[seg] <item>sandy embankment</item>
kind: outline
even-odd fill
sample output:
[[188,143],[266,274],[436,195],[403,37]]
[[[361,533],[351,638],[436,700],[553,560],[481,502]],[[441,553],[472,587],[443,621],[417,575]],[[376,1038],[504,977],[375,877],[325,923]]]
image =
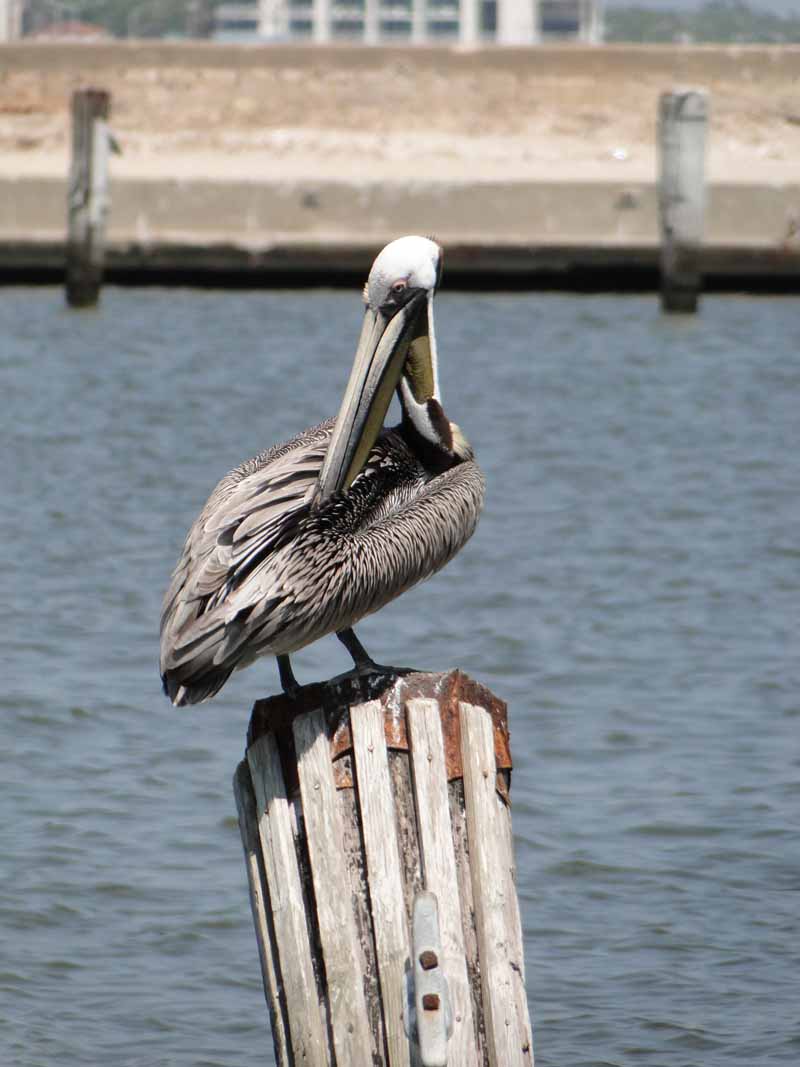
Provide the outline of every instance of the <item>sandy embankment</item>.
[[[164,182],[188,193],[196,182],[234,188],[279,185],[287,196],[287,228],[300,233],[306,224],[288,208],[290,187],[298,189],[297,212],[310,206],[326,184],[393,191],[395,207],[363,199],[351,225],[357,233],[372,206],[389,226],[402,187],[439,189],[436,211],[447,214],[448,190],[474,190],[473,210],[452,219],[455,228],[481,229],[481,189],[495,191],[486,202],[487,218],[498,206],[504,186],[549,188],[542,210],[550,213],[542,234],[569,233],[570,198],[558,188],[607,188],[614,201],[596,210],[608,240],[652,241],[655,119],[659,92],[676,84],[703,84],[713,100],[707,171],[711,185],[783,190],[764,225],[769,242],[791,235],[792,190],[800,189],[800,48],[605,48],[551,47],[534,50],[379,49],[120,44],[9,46],[0,50],[0,180],[57,182],[67,173],[69,94],[77,85],[98,84],[112,91],[112,127],[124,150],[111,167],[117,204],[144,183]],[[244,206],[246,239],[256,243],[276,226],[254,202]],[[118,211],[116,225],[142,230],[153,240],[156,213],[141,207]],[[620,188],[634,190],[626,205],[642,203],[642,217],[613,215]],[[740,202],[719,223],[734,240]],[[326,224],[317,211],[306,236],[310,241]],[[588,220],[594,208],[585,205],[587,240],[598,240]],[[0,231],[10,228],[9,208],[0,208]],[[522,237],[536,240],[536,226],[528,219]],[[209,225],[198,200],[198,232]],[[336,234],[348,224],[334,211]],[[59,223],[45,211],[45,226]]]

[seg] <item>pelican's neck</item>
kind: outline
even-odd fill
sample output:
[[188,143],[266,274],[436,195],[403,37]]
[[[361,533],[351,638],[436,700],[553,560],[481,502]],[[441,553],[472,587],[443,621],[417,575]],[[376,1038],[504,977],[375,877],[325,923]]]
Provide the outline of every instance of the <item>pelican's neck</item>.
[[408,445],[426,468],[438,472],[448,468],[460,460],[454,453],[454,444],[451,424],[445,414],[438,396],[422,402],[416,401],[406,379],[401,379],[399,391],[402,413],[401,432]]

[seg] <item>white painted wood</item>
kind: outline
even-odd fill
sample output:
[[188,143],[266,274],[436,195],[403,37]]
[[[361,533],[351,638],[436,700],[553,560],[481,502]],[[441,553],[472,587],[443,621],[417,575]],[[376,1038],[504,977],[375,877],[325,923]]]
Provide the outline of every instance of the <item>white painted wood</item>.
[[316,711],[298,717],[293,723],[302,805],[312,871],[320,936],[326,973],[335,1053],[338,1064],[371,1064],[372,1056],[362,968],[358,949],[349,876],[344,856],[343,834],[323,713]]
[[700,89],[678,89],[661,95],[659,103],[658,137],[659,155],[659,198],[661,237],[661,281],[662,305],[665,311],[693,312],[697,309],[701,284],[700,254],[703,238],[706,200],[705,161],[708,114],[708,93]]
[[511,961],[518,955],[509,944],[511,933],[506,924],[507,895],[509,891],[507,841],[499,821],[493,730],[491,716],[482,708],[460,702],[461,741],[471,872],[479,951],[482,995],[490,1067],[529,1067],[533,1060],[530,1029],[518,1015],[518,1007]]
[[262,855],[267,882],[277,944],[281,977],[290,1011],[290,1040],[296,1063],[314,1067],[329,1067],[327,1042],[318,1001],[309,944],[300,876],[292,831],[290,814],[275,737],[270,733],[257,741],[248,749],[247,757],[256,798]]
[[[523,940],[521,918],[516,886],[516,865],[514,859],[513,835],[510,811],[498,795],[497,814],[497,822],[503,837],[504,875],[507,881],[507,888],[505,896],[506,906],[506,924],[510,932],[509,946],[512,950],[518,947],[522,950]],[[519,968],[519,972],[524,980],[524,953],[520,951],[518,960],[512,960],[515,969]]]
[[403,1011],[405,996],[404,976],[410,955],[410,941],[404,898],[396,820],[385,738],[383,710],[379,701],[371,702],[351,707],[350,714],[357,778],[357,793],[364,839],[372,916],[376,945],[378,970],[390,1067],[408,1067],[410,1062],[409,1041],[403,1026]]
[[450,1062],[465,1067],[478,1067],[478,1053],[473,1018],[471,993],[467,970],[456,862],[450,817],[444,749],[438,701],[426,699],[414,699],[407,702],[407,717],[423,876],[425,888],[436,895],[439,907],[439,923],[443,955],[443,967],[448,981],[453,1012],[454,1028],[449,1044]]
[[256,799],[247,762],[243,760],[237,768],[233,783],[250,893],[251,906],[258,947],[264,989],[270,1016],[272,1035],[279,1067],[286,1067],[289,1063],[286,1026],[280,1001],[278,980],[273,961],[273,953],[276,949],[270,929],[266,900],[267,889],[260,853]]
[[505,927],[508,932],[508,954],[511,971],[510,976],[514,991],[514,997],[521,1028],[526,1033],[533,1060],[533,1040],[532,1027],[529,1014],[525,981],[524,945],[520,909],[517,889],[511,811],[495,791],[495,802],[497,814],[497,821],[503,836],[502,850],[504,858],[503,871],[505,882]]

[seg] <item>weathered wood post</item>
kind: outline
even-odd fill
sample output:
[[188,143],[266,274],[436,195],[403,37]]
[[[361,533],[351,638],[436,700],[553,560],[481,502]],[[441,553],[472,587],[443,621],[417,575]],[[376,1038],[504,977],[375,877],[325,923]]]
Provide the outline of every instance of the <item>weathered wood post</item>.
[[516,890],[508,793],[511,766],[505,705],[482,686],[456,671],[444,674],[409,674],[400,678],[343,679],[303,688],[295,702],[282,695],[258,702],[253,708],[245,760],[238,767],[234,782],[264,984],[278,1065],[470,1067],[532,1067],[533,1049],[525,989],[521,924]]
[[108,180],[108,163],[110,141],[107,123],[110,105],[109,93],[104,90],[90,88],[74,91],[71,104],[72,124],[72,152],[68,191],[68,232],[66,266],[66,298],[70,306],[79,308],[92,306],[98,302],[102,280],[104,260],[105,226],[109,203]]
[[705,173],[705,152],[708,111],[708,94],[703,89],[680,89],[661,94],[659,106],[658,139],[660,167],[659,180],[659,195],[661,238],[661,307],[668,312],[693,312],[697,310],[701,285],[701,256],[706,198]]

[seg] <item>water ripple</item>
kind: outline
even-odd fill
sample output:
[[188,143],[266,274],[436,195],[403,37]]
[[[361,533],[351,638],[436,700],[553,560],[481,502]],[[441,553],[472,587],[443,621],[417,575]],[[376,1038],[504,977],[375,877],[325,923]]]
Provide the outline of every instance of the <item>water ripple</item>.
[[[487,509],[474,539],[444,573],[364,623],[361,635],[376,658],[418,662],[434,670],[455,662],[508,699],[514,761],[513,816],[537,1067],[646,1063],[659,1067],[798,1062],[797,975],[800,966],[797,605],[800,514],[800,400],[796,301],[709,298],[691,322],[663,319],[653,298],[443,293],[436,305],[444,404],[471,439],[488,477]],[[177,713],[161,697],[155,663],[160,597],[188,525],[218,477],[247,456],[336,411],[359,324],[358,299],[345,293],[140,291],[107,289],[96,314],[70,316],[58,291],[16,289],[0,295],[0,389],[10,413],[0,428],[3,451],[0,550],[9,664],[2,689],[4,817],[0,832],[0,916],[4,930],[0,1040],[9,1063],[197,1067],[272,1062],[230,780],[241,754],[250,705],[277,687],[276,667],[267,661],[235,676],[213,704]],[[295,666],[302,679],[329,677],[348,665],[332,638],[297,654]]]

